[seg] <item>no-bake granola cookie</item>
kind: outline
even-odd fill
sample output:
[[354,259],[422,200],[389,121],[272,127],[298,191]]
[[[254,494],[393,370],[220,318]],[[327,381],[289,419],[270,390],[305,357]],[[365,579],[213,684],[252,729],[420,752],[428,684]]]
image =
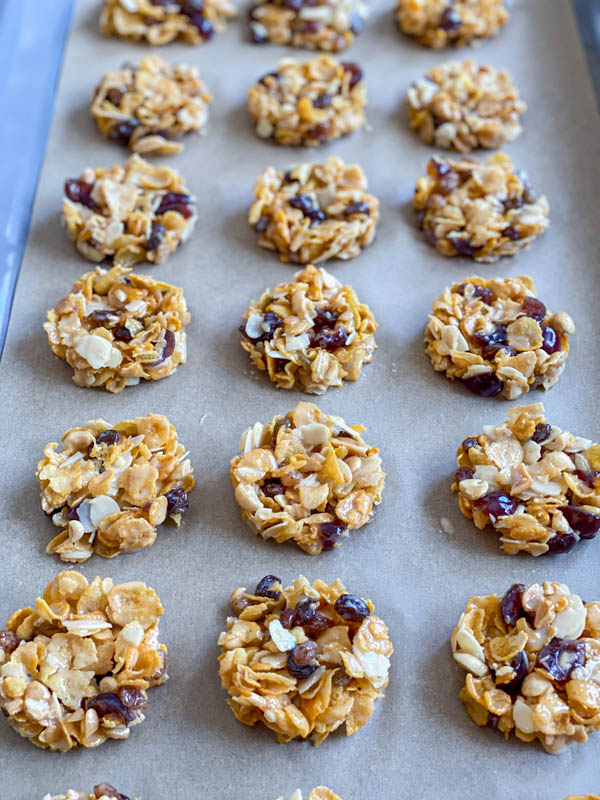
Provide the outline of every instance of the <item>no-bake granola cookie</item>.
[[[235,615],[227,618],[227,630],[220,634],[218,643],[221,648],[219,672],[222,684],[230,696],[228,703],[239,721],[250,726],[260,722],[275,732],[279,742],[311,737],[313,744],[318,745],[331,733],[345,724],[347,735],[351,735],[367,723],[373,712],[375,703],[388,683],[389,659],[393,651],[385,623],[373,614],[373,604],[347,592],[339,579],[329,585],[318,579],[312,584],[302,575],[285,589],[276,576],[268,575],[260,581],[253,593],[241,587],[233,592],[230,603]],[[317,799],[336,800],[333,794],[317,794]]]
[[377,325],[368,306],[361,304],[351,286],[345,286],[323,269],[310,265],[302,271],[295,274],[293,282],[280,284],[273,289],[267,289],[258,302],[253,301],[243,317],[241,345],[258,368],[267,371],[270,379],[276,386],[286,389],[297,388],[312,394],[321,394],[331,386],[340,386],[343,380],[357,381],[365,363],[371,362],[376,345],[373,334]]
[[449,287],[435,300],[425,333],[426,351],[436,371],[444,372],[448,378],[462,380],[468,390],[478,395],[488,397],[500,394],[509,399],[515,399],[533,388],[548,389],[556,383],[565,367],[569,349],[568,335],[576,330],[571,317],[565,312],[551,313],[537,297],[532,279],[528,276],[504,279],[489,279],[474,276]]
[[410,86],[406,96],[410,115],[410,125],[427,144],[466,153],[476,148],[495,149],[516,139],[522,131],[519,119],[526,111],[526,104],[521,100],[509,74],[504,70],[500,71],[488,65],[480,65],[469,59],[463,62],[451,61],[434,68]]
[[131,727],[145,720],[142,710],[148,706],[147,689],[167,681],[167,647],[159,642],[158,622],[164,610],[155,591],[142,582],[136,581],[114,585],[112,579],[96,577],[90,584],[78,571],[66,571],[58,574],[35,603],[35,608],[18,609],[8,620],[7,630],[0,632],[0,708],[11,726],[37,746],[63,752],[78,746],[97,747],[109,739],[127,739]]
[[97,263],[109,259],[116,265],[130,266],[145,260],[157,265],[189,238],[197,218],[196,201],[187,189],[182,176],[176,170],[163,166],[153,166],[135,153],[124,165],[111,168],[87,168],[80,177],[66,180],[62,208],[63,216],[69,237],[84,257]]
[[548,753],[557,754],[569,743],[587,741],[588,734],[600,729],[600,601],[585,603],[564,584],[550,582],[526,586],[514,583],[502,597],[495,595],[471,597],[451,638],[454,660],[468,672],[460,696],[475,724],[499,730],[507,739],[513,731],[517,738],[527,742],[538,740]]
[[250,9],[250,28],[252,40],[256,43],[262,44],[267,42],[311,49],[318,49],[330,52],[338,52],[347,48],[361,31],[369,12],[368,5],[362,0],[257,0]]
[[465,256],[479,262],[495,262],[502,256],[512,256],[525,249],[544,232],[549,223],[549,205],[545,195],[537,196],[525,172],[515,171],[509,156],[499,153],[492,156],[483,164],[468,156],[458,160],[437,156],[431,159],[427,166],[427,175],[418,179],[413,202],[420,226],[424,231],[426,241],[446,256]]
[[184,146],[174,140],[188,133],[202,131],[208,119],[208,105],[213,98],[200,78],[198,69],[195,65],[179,64],[172,67],[160,57],[153,55],[142,59],[138,68],[126,63],[120,70],[105,74],[93,97],[91,112],[101,133],[108,138],[128,146],[137,153],[166,155],[180,152]]
[[379,201],[367,192],[367,180],[361,168],[356,164],[347,165],[338,157],[332,156],[323,163],[299,163],[285,173],[268,166],[258,177],[254,190],[255,199],[249,210],[249,223],[259,234],[259,246],[278,251],[282,260],[303,264],[315,263],[334,258],[345,260],[355,257],[373,240],[379,216]]
[[436,49],[440,49],[449,46],[461,46],[495,35],[508,20],[509,16],[503,0],[397,0],[396,19],[401,31],[415,38],[423,45]]
[[152,545],[156,538],[158,526],[168,518],[179,526],[182,515],[188,509],[188,494],[195,484],[187,452],[178,439],[176,430],[164,415],[149,414],[132,420],[124,420],[113,426],[101,419],[90,422],[85,427],[68,429],[62,438],[62,447],[53,441],[45,446],[43,459],[38,462],[36,476],[41,487],[42,509],[62,531],[48,544],[47,553],[59,555],[62,560],[79,562],[88,559],[93,553],[110,558],[121,552],[129,552]]
[[164,45],[178,38],[192,45],[201,44],[211,39],[215,32],[220,33],[225,30],[228,20],[235,16],[236,12],[235,6],[228,0],[106,0],[100,19],[100,26],[103,33],[136,41],[145,40],[151,45]]
[[241,436],[240,454],[230,461],[230,472],[236,499],[242,510],[242,517],[259,536],[281,542],[292,540],[302,549],[312,555],[331,549],[353,530],[360,528],[373,518],[375,505],[380,504],[385,478],[378,450],[365,443],[361,437],[365,429],[362,425],[348,426],[341,417],[324,414],[312,403],[302,402],[284,416],[279,415],[266,425],[258,422]]
[[43,800],[137,800],[137,798],[130,798],[122,793],[118,792],[111,784],[105,782],[95,785],[92,793],[88,794],[71,789],[67,790],[66,794],[52,795],[49,793],[44,796]]
[[490,525],[499,533],[502,549],[510,556],[522,550],[534,556],[568,551],[581,540],[594,539],[600,527],[600,445],[547,423],[542,402],[510,409],[508,421],[495,426],[486,426],[481,434],[467,437],[457,451],[458,468],[452,489],[457,492],[460,509],[480,530]]
[[73,381],[81,387],[102,387],[114,393],[128,386],[169,376],[186,360],[186,337],[184,329],[190,319],[182,289],[155,280],[149,276],[133,273],[129,269],[117,266],[108,271],[99,268],[83,275],[73,286],[71,292],[46,314],[48,320],[44,325],[52,351],[74,368]]
[[[322,786],[314,788],[310,793],[307,800],[342,800],[342,798],[326,787]],[[303,800],[302,790],[298,789],[290,796],[289,800]],[[276,799],[279,800],[286,800],[283,795]],[[578,800],[575,798],[571,798],[571,800]]]
[[305,62],[300,62],[290,59],[282,60],[276,70],[265,75],[256,83],[252,85],[248,93],[248,107],[258,137],[273,139],[277,144],[315,146],[348,134],[365,125],[366,89],[361,69],[354,63],[340,62],[332,56],[321,55]]

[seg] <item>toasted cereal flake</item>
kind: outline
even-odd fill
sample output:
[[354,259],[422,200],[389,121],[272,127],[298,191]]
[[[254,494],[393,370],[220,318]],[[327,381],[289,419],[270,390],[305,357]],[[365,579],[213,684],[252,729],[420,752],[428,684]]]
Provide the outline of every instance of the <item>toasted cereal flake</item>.
[[137,798],[127,798],[124,794],[120,793],[110,784],[106,782],[102,782],[94,787],[93,792],[88,794],[70,789],[64,794],[56,795],[46,794],[42,800],[116,800],[137,800]]
[[[322,786],[313,789],[306,800],[342,800],[342,798],[326,787]],[[303,800],[302,790],[298,789],[290,796],[289,800]],[[277,800],[286,800],[285,796],[281,795]]]
[[509,15],[503,0],[397,0],[396,18],[401,31],[417,39],[420,44],[438,50],[448,46],[463,46],[495,35],[508,21]]
[[[229,695],[228,703],[239,721],[251,726],[260,721],[276,733],[279,742],[286,742],[297,737],[308,738],[317,746],[332,732],[345,724],[347,735],[351,735],[367,723],[373,712],[375,699],[381,697],[388,681],[389,660],[393,651],[385,623],[374,615],[372,603],[349,594],[339,579],[329,585],[318,579],[311,585],[304,576],[299,576],[292,585],[284,588],[276,576],[269,575],[261,580],[253,593],[241,587],[232,592],[231,603],[235,616],[228,617],[227,629],[219,635],[221,683]],[[280,654],[280,643],[272,638],[272,631],[281,636],[281,630],[299,642],[280,659],[272,657]],[[323,786],[312,791],[308,800],[336,800],[337,796]],[[358,654],[365,669],[360,675],[348,667]],[[349,604],[358,611],[348,613]]]

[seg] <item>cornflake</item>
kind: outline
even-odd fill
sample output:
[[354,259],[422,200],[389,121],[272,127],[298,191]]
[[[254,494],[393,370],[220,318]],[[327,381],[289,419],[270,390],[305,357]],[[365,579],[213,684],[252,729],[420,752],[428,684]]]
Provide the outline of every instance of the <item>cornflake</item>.
[[504,279],[489,279],[473,276],[455,284],[434,300],[425,335],[426,350],[434,369],[452,380],[461,380],[469,392],[488,397],[501,394],[508,399],[515,399],[533,388],[548,389],[556,384],[565,367],[569,350],[569,335],[575,331],[573,320],[566,312],[551,313],[537,297],[532,279],[528,276]]
[[128,268],[115,266],[109,271],[100,268],[84,274],[73,286],[70,293],[48,312],[44,327],[52,351],[74,369],[73,380],[80,387],[103,387],[110,392],[118,392],[141,381],[155,381],[171,375],[186,359],[186,336],[184,328],[191,321],[182,289],[133,272]]
[[315,146],[351,133],[366,124],[364,110],[366,103],[366,90],[362,72],[355,64],[341,63],[332,56],[322,55],[305,62],[300,62],[290,59],[282,60],[276,70],[265,75],[248,90],[248,107],[258,137],[271,139],[278,144]]
[[88,794],[71,789],[67,790],[66,794],[52,795],[49,793],[44,796],[43,800],[137,800],[137,798],[131,798],[119,792],[110,784],[106,782],[102,782],[94,787],[93,792]]
[[[314,788],[310,793],[307,800],[342,800],[342,798],[326,787],[322,786]],[[303,796],[300,789],[298,789],[290,796],[289,800],[303,800]],[[283,795],[276,799],[279,800],[287,800]]]
[[157,265],[188,239],[192,232],[197,218],[196,201],[186,188],[183,178],[176,170],[163,166],[154,167],[135,153],[124,165],[111,168],[87,168],[79,178],[66,180],[62,208],[63,218],[70,238],[82,256],[94,262],[100,262],[107,258],[115,265],[128,267],[145,260]]
[[259,369],[268,371],[270,380],[278,387],[286,389],[297,388],[313,394],[322,394],[331,386],[340,386],[343,380],[356,381],[360,376],[363,364],[371,362],[376,345],[373,335],[377,325],[368,306],[361,304],[351,286],[344,286],[324,269],[309,265],[306,269],[295,274],[293,282],[280,284],[273,289],[267,289],[258,302],[253,301],[243,317],[241,345]]
[[180,152],[184,146],[172,140],[189,133],[201,131],[208,121],[208,105],[213,98],[200,78],[198,69],[195,65],[178,64],[172,67],[160,57],[153,55],[142,58],[139,68],[125,64],[120,70],[107,73],[103,77],[93,96],[91,111],[100,131],[104,136],[127,146],[136,153],[168,155]]
[[178,441],[177,432],[166,416],[150,414],[131,420],[124,420],[113,426],[101,418],[91,422],[84,427],[68,429],[62,438],[62,448],[55,442],[45,445],[43,459],[39,461],[36,476],[41,487],[42,509],[62,531],[49,544],[46,551],[68,562],[82,562],[95,553],[107,558],[149,546],[156,540],[157,529],[168,517],[179,527],[182,514],[188,509],[188,494],[195,483],[185,447]]
[[463,62],[451,61],[434,68],[412,84],[406,95],[410,117],[410,125],[427,144],[466,153],[477,147],[495,149],[516,139],[522,131],[519,117],[525,113],[526,105],[520,98],[509,74],[504,70],[500,71],[488,65],[480,65],[469,59]]
[[228,0],[205,0],[200,4],[194,0],[178,0],[155,2],[151,0],[106,0],[99,20],[102,33],[136,41],[145,40],[152,46],[163,45],[178,39],[193,45],[201,44],[211,39],[215,32],[220,33],[225,30],[228,20],[236,15],[235,6]]
[[285,173],[268,166],[259,176],[254,189],[255,199],[250,208],[248,222],[259,234],[259,245],[279,252],[282,261],[304,264],[315,263],[334,258],[345,260],[355,257],[373,240],[379,216],[379,201],[367,192],[367,179],[358,164],[347,165],[338,157],[332,156],[323,163],[299,163]]
[[510,158],[504,154],[499,153],[492,156],[483,164],[468,156],[459,160],[438,156],[429,160],[427,167],[427,175],[418,179],[413,200],[413,205],[427,242],[446,257],[463,256],[481,262],[493,263],[503,256],[512,256],[529,247],[533,241],[545,231],[549,223],[549,205],[545,195],[538,196],[533,189],[526,173],[515,170]]
[[[297,738],[310,738],[316,746],[345,723],[347,735],[351,735],[367,723],[373,712],[376,699],[383,696],[383,689],[388,685],[388,672],[393,649],[385,623],[373,614],[374,608],[371,602],[349,594],[339,579],[329,585],[318,579],[311,585],[304,576],[299,576],[290,587],[283,588],[278,577],[270,574],[261,579],[253,594],[240,587],[233,592],[230,603],[235,615],[227,618],[227,630],[220,634],[218,643],[221,648],[219,672],[222,684],[229,694],[228,704],[240,722],[252,726],[260,722],[275,732],[280,743]],[[271,637],[272,621],[279,621],[296,641],[284,652]],[[321,786],[310,795],[311,800],[335,800],[336,795]]]
[[401,31],[417,39],[419,43],[430,48],[439,49],[449,46],[463,46],[495,35],[508,22],[509,14],[502,0],[397,0],[396,19]]
[[538,740],[548,753],[557,754],[569,743],[587,741],[588,735],[600,728],[600,602],[585,603],[564,584],[547,582],[526,587],[522,584],[513,584],[503,596],[491,595],[470,598],[451,637],[454,660],[468,672],[460,696],[475,724],[498,730],[508,739],[512,732],[520,739],[527,742]]
[[502,550],[511,556],[522,550],[534,556],[568,551],[580,541],[594,538],[600,528],[600,446],[548,423],[542,403],[510,408],[508,420],[496,426],[486,426],[481,434],[467,437],[457,450],[458,467],[452,489],[457,492],[460,510],[481,530],[489,524],[499,533]]
[[63,752],[78,746],[97,747],[109,739],[127,739],[131,727],[145,720],[142,710],[148,706],[147,689],[167,681],[167,647],[159,642],[158,622],[163,613],[163,608],[156,593],[144,583],[136,581],[114,585],[112,579],[96,577],[90,584],[80,572],[66,571],[58,574],[36,601],[35,607],[17,610],[7,622],[7,630],[0,632],[0,706],[10,726],[37,746]]
[[366,444],[360,435],[366,429],[361,425],[348,426],[341,417],[327,415],[311,403],[302,402],[284,416],[278,415],[266,426],[259,422],[243,433],[240,442],[241,453],[230,461],[230,472],[236,499],[242,510],[242,518],[247,521],[253,531],[263,538],[283,542],[292,540],[307,553],[314,555],[338,545],[349,533],[371,521],[374,515],[374,506],[381,502],[385,478],[378,449]]

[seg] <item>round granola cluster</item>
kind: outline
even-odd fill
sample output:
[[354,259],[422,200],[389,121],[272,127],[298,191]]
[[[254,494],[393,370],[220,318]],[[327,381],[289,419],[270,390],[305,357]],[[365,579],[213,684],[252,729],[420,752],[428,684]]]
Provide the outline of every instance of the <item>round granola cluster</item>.
[[155,167],[136,154],[129,158],[125,165],[111,168],[87,168],[80,177],[66,180],[62,211],[68,235],[82,256],[96,263],[108,259],[118,266],[132,266],[144,259],[157,265],[188,239],[192,232],[197,218],[196,201],[186,188],[183,178],[176,170],[162,166]]
[[43,459],[38,462],[36,477],[40,483],[42,509],[62,531],[48,545],[47,552],[69,562],[79,562],[87,559],[94,553],[106,557],[151,546],[156,539],[158,527],[168,518],[178,526],[181,521],[181,516],[188,508],[188,493],[194,486],[193,472],[184,447],[178,440],[176,429],[164,415],[149,414],[132,420],[124,420],[113,426],[102,419],[88,423],[86,427],[68,429],[63,436],[61,450],[55,442],[45,445]]
[[[312,584],[302,575],[284,589],[278,577],[269,574],[261,580],[253,593],[241,587],[233,592],[230,603],[235,615],[227,618],[227,630],[220,634],[218,643],[221,648],[219,672],[223,688],[229,692],[228,703],[239,722],[252,726],[260,722],[275,732],[279,742],[287,742],[297,737],[310,739],[318,746],[328,735],[345,724],[347,736],[352,735],[367,723],[373,713],[375,703],[388,683],[388,672],[393,649],[385,623],[373,614],[373,604],[347,592],[339,579],[330,585],[318,579]],[[335,800],[335,795],[322,793],[314,796],[320,800]]]
[[372,242],[379,217],[379,201],[367,192],[367,181],[363,171],[357,164],[346,165],[339,157],[331,156],[323,164],[303,162],[284,172],[268,167],[259,175],[254,190],[255,199],[249,211],[249,223],[259,234],[259,245],[280,253],[281,260],[302,264],[309,264],[335,258],[345,260],[358,256],[361,250]]
[[548,389],[556,383],[565,367],[569,349],[568,335],[574,332],[575,326],[570,316],[564,312],[551,313],[537,296],[532,279],[528,276],[504,279],[484,279],[475,275],[448,288],[435,300],[425,333],[426,351],[435,370],[444,373],[452,380],[461,380],[468,390],[480,396],[490,397],[501,394],[508,399],[514,399],[534,388]]
[[139,67],[126,64],[119,70],[104,75],[93,96],[91,111],[101,133],[107,138],[127,146],[137,153],[167,155],[179,152],[183,149],[183,144],[172,141],[186,134],[203,130],[208,119],[208,105],[213,98],[200,78],[198,69],[195,65],[178,64],[172,67],[155,54],[142,59]]
[[310,265],[294,275],[293,282],[279,284],[273,290],[267,289],[258,302],[253,301],[243,317],[241,345],[258,368],[267,371],[270,379],[278,388],[299,389],[314,394],[323,394],[330,386],[340,386],[343,380],[357,381],[365,363],[371,362],[376,345],[373,334],[377,325],[368,306],[361,304],[351,286],[345,286],[323,269]]
[[451,642],[455,661],[467,671],[465,683],[459,694],[475,724],[498,730],[507,738],[513,733],[526,743],[538,740],[547,752],[556,754],[570,743],[587,741],[588,735],[600,728],[600,602],[585,603],[564,584],[546,582],[526,587],[522,584],[513,584],[503,596],[491,595],[470,598],[452,635]]
[[74,369],[73,381],[80,387],[102,387],[114,393],[142,381],[159,380],[172,374],[186,359],[186,335],[183,327],[190,322],[183,290],[141,274],[132,273],[130,269],[117,266],[108,271],[99,268],[85,274],[74,284],[70,293],[48,312],[44,326],[52,351]]
[[494,36],[508,21],[509,15],[503,0],[397,0],[396,19],[401,31],[417,39],[420,44],[435,49],[440,49],[450,46],[463,46],[482,39]]
[[0,632],[0,707],[10,726],[37,746],[63,752],[78,746],[97,747],[109,739],[127,739],[131,727],[145,720],[142,711],[148,704],[147,689],[167,681],[167,647],[159,642],[158,622],[164,610],[156,593],[144,583],[136,581],[115,585],[110,578],[95,578],[90,584],[80,572],[66,571],[58,574],[36,601],[35,608],[21,608],[9,618],[6,631]]
[[364,442],[360,435],[366,429],[361,425],[348,426],[342,418],[325,414],[312,403],[300,402],[295,409],[284,416],[278,415],[266,426],[259,422],[242,434],[239,454],[230,461],[230,472],[236,499],[242,510],[242,516],[256,533],[265,539],[274,539],[279,543],[291,540],[312,556],[339,545],[342,539],[372,520],[375,506],[380,503],[385,479],[378,450]]
[[85,793],[70,789],[65,794],[53,795],[49,793],[44,796],[43,800],[137,800],[137,798],[130,798],[122,793],[117,791],[112,785],[106,782],[95,785],[92,793]]
[[486,426],[483,433],[467,437],[457,450],[458,467],[452,489],[457,492],[460,509],[481,531],[489,524],[499,533],[502,548],[509,556],[522,551],[534,556],[569,551],[582,540],[593,539],[600,529],[600,446],[547,423],[542,402],[509,409],[509,420],[496,426]]
[[410,125],[426,143],[437,147],[452,149],[464,153],[476,148],[496,149],[516,139],[522,131],[519,117],[525,113],[526,105],[520,98],[509,74],[504,70],[500,71],[488,65],[480,65],[469,59],[463,62],[451,61],[436,67],[411,85],[406,95],[410,117]]
[[228,20],[235,16],[236,12],[234,5],[228,0],[159,0],[106,0],[100,18],[100,26],[103,33],[135,41],[145,40],[152,46],[163,45],[178,39],[193,45],[201,44],[211,39],[215,32],[220,33],[225,30]]
[[366,103],[366,90],[362,71],[355,63],[340,62],[332,56],[322,54],[304,63],[289,59],[281,61],[276,71],[266,74],[248,90],[248,106],[257,135],[263,138],[271,138],[276,144],[315,146],[351,133],[366,124],[364,110]]
[[[322,786],[313,788],[310,793],[307,800],[342,800],[342,798],[326,787]],[[298,789],[290,796],[289,800],[303,800],[303,795],[300,789]],[[283,795],[276,799],[279,800],[286,800]],[[572,797],[571,800],[575,800]]]
[[463,256],[479,262],[494,262],[503,256],[512,256],[525,249],[544,232],[549,223],[549,205],[545,195],[538,196],[533,189],[526,173],[515,170],[510,158],[503,153],[492,155],[484,164],[468,156],[458,160],[440,156],[432,157],[427,166],[427,175],[417,180],[413,204],[427,242],[446,257]]
[[283,45],[334,52],[345,50],[362,30],[369,11],[367,3],[362,0],[254,0],[249,13],[251,37],[255,43],[262,44],[267,42]]

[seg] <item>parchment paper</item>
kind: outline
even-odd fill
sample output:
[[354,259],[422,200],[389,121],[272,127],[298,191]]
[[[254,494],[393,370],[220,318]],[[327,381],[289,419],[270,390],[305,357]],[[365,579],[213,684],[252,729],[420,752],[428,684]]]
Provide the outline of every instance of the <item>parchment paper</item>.
[[[81,566],[84,575],[145,580],[159,592],[166,610],[160,630],[171,651],[170,682],[151,692],[146,722],[133,729],[129,740],[62,755],[38,750],[0,723],[0,797],[15,800],[40,800],[45,791],[88,790],[95,781],[109,780],[123,792],[150,800],[226,797],[235,800],[265,800],[324,783],[348,800],[443,798],[561,800],[567,793],[600,792],[600,734],[557,757],[473,725],[456,694],[465,675],[451,660],[449,637],[469,595],[504,591],[512,581],[561,580],[586,599],[600,598],[599,541],[584,543],[568,556],[538,559],[502,556],[495,534],[480,534],[460,513],[449,486],[457,443],[487,423],[504,420],[509,402],[475,398],[434,373],[423,351],[422,332],[432,300],[450,282],[471,275],[532,275],[549,309],[570,311],[577,324],[567,368],[558,385],[545,395],[533,391],[523,402],[544,400],[552,422],[598,441],[598,244],[599,125],[581,50],[568,0],[524,0],[516,5],[508,28],[473,54],[482,61],[511,70],[529,106],[524,135],[506,149],[551,201],[553,221],[549,232],[526,253],[491,266],[443,258],[425,244],[414,227],[410,202],[414,184],[432,151],[408,131],[402,98],[408,82],[455,53],[427,51],[396,32],[390,3],[375,2],[367,30],[344,56],[366,66],[371,130],[311,152],[279,148],[254,136],[244,103],[248,85],[287,56],[304,57],[304,52],[248,43],[244,8],[229,30],[206,47],[170,46],[159,50],[167,59],[197,62],[215,98],[207,137],[187,140],[184,154],[168,161],[183,172],[199,199],[200,217],[193,239],[163,266],[146,270],[185,289],[194,320],[188,329],[189,362],[167,380],[128,389],[117,395],[75,387],[69,366],[52,356],[41,327],[46,312],[91,265],[77,254],[58,224],[63,180],[90,165],[112,166],[127,154],[101,137],[88,115],[89,95],[102,73],[141,56],[147,48],[101,37],[97,25],[100,2],[79,0],[65,59],[54,120],[1,369],[2,492],[0,618],[29,603],[64,565],[43,552],[55,529],[41,512],[34,472],[46,441],[58,441],[65,429],[99,416],[115,421],[153,411],[168,414],[191,452],[197,483],[183,529],[161,531],[152,548],[108,561],[95,557]],[[357,384],[348,384],[316,401],[327,411],[368,426],[367,441],[379,446],[389,478],[375,521],[331,552],[312,558],[294,547],[265,543],[246,529],[232,495],[227,466],[244,427],[293,408],[302,395],[274,389],[240,349],[236,329],[248,300],[294,271],[258,246],[245,218],[256,174],[269,162],[282,167],[305,157],[323,158],[333,153],[362,164],[383,207],[376,242],[355,260],[326,265],[370,304],[380,325],[376,357]],[[350,591],[372,598],[396,645],[388,690],[368,725],[354,737],[332,736],[318,750],[306,743],[277,744],[269,730],[242,726],[230,713],[218,681],[216,639],[227,614],[229,593],[238,585],[252,586],[268,572],[288,583],[298,572],[330,581],[340,576]],[[450,519],[456,532],[444,533],[441,517]]]

